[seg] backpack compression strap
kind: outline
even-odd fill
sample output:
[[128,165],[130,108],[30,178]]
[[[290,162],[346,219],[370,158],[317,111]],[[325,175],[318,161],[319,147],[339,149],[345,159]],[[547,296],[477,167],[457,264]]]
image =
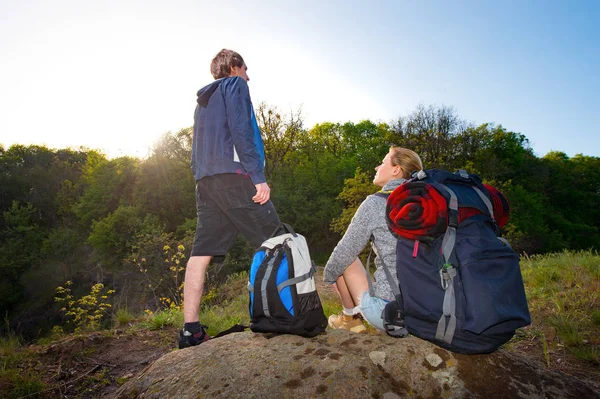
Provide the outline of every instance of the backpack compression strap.
[[288,286],[292,285],[297,284],[310,278],[314,276],[316,267],[313,261],[311,267],[310,271],[300,276],[295,277],[287,280],[279,284],[277,287],[278,292],[279,292]]
[[[456,238],[456,228],[458,224],[458,202],[456,194],[449,188],[441,184],[434,184],[438,190],[445,190],[450,196],[449,209],[450,211],[449,224],[442,241],[442,252],[445,262],[442,268],[439,269],[441,286],[445,292],[442,309],[443,313],[438,322],[435,339],[451,344],[456,328],[456,297],[454,287],[454,278],[457,272],[454,266],[449,262],[455,246]],[[446,325],[446,317],[450,317],[447,327]]]
[[[476,185],[472,185],[472,189],[477,193],[487,208],[489,213],[489,215],[493,220],[494,218],[493,205],[489,199]],[[472,180],[469,175],[465,170],[461,169],[455,173],[459,175],[463,178]]]

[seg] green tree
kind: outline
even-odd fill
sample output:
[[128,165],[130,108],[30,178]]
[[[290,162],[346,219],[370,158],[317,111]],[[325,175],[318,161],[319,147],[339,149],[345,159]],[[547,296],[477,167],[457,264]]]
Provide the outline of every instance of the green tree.
[[399,117],[391,128],[387,139],[389,143],[411,149],[419,154],[426,168],[447,168],[453,161],[456,155],[456,148],[454,144],[455,137],[461,134],[468,126],[464,121],[460,119],[453,108],[445,106],[429,106],[419,105],[412,113],[405,117]]
[[372,183],[373,177],[369,174],[361,171],[358,167],[353,178],[346,179],[343,190],[340,193],[337,198],[343,201],[346,205],[340,216],[333,219],[331,223],[331,229],[341,235],[344,234],[360,204],[364,201],[367,196],[372,194],[380,189]]
[[192,132],[190,127],[175,133],[169,132],[162,136],[153,149],[152,155],[140,165],[133,196],[135,205],[146,212],[158,216],[160,220],[165,226],[166,231],[173,232],[188,218],[194,218],[196,214],[195,197],[195,182],[190,166],[191,143],[190,143]]
[[296,148],[298,144],[297,140],[303,131],[303,121],[300,109],[296,112],[291,112],[287,118],[283,118],[276,108],[269,106],[265,103],[261,103],[256,110],[257,121],[262,134],[265,147],[265,155],[266,159],[265,168],[265,174],[268,181],[272,177],[273,173],[286,167],[286,160],[291,152]]
[[133,205],[133,191],[138,175],[140,160],[129,157],[121,157],[109,161],[100,153],[90,153],[81,179],[79,183],[83,188],[83,194],[73,208],[75,214],[84,227],[89,227],[94,220],[98,220],[113,212],[121,205]]
[[149,214],[144,215],[142,211],[138,208],[130,206],[121,206],[101,220],[93,222],[91,231],[88,241],[97,252],[101,261],[109,267],[116,268],[132,251],[137,236],[148,234],[152,235],[161,233],[163,229],[161,223],[155,215]]
[[57,193],[61,191],[64,180],[77,181],[81,175],[81,171],[86,159],[86,153],[82,151],[64,150],[52,150],[42,146],[31,145],[33,146],[13,145],[6,151],[0,152],[0,211],[5,211],[10,207],[13,201],[32,204],[36,211],[35,219],[41,227],[51,227],[59,222],[60,218],[57,211],[58,204],[56,202]]
[[22,299],[22,287],[20,283],[20,275],[40,261],[40,248],[43,238],[43,233],[35,221],[36,210],[31,204],[21,205],[14,200],[9,210],[3,212],[2,223],[4,227],[0,232],[0,311],[3,315]]
[[548,177],[547,184],[543,189],[551,207],[551,211],[548,216],[548,224],[552,230],[559,232],[562,237],[563,247],[577,249],[600,248],[600,235],[598,229],[600,218],[600,171],[600,158],[578,155],[571,159],[565,154],[561,152],[550,152],[541,160],[548,171]]

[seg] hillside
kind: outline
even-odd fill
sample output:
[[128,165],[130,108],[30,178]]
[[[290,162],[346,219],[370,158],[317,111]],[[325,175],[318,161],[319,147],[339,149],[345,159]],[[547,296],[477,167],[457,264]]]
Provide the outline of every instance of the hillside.
[[[55,397],[76,398],[94,398],[109,397],[123,384],[135,376],[163,355],[175,349],[177,333],[181,321],[178,312],[163,312],[143,317],[112,329],[64,336],[52,342],[19,347],[14,339],[7,338],[2,341],[0,380],[0,396],[8,398],[51,398]],[[532,315],[533,325],[521,330],[506,347],[510,351],[523,354],[544,368],[576,377],[587,382],[600,392],[600,259],[596,253],[566,253],[522,259],[522,268]],[[236,323],[247,323],[245,286],[247,276],[242,273],[212,294],[211,306],[203,308],[201,319],[210,326],[209,332],[213,334]],[[319,290],[327,315],[340,310],[330,286],[319,283]],[[370,328],[368,334],[378,334]],[[316,281],[321,281],[320,272]]]

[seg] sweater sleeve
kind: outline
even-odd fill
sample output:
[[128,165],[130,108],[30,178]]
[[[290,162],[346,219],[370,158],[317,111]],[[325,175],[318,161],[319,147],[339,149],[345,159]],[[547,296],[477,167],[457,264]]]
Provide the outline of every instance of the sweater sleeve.
[[235,78],[227,85],[226,89],[225,100],[227,112],[227,121],[231,134],[235,150],[242,165],[254,184],[264,183],[266,180],[264,174],[264,166],[254,141],[254,132],[252,122],[252,105],[247,82],[241,78]]
[[325,282],[331,283],[335,282],[344,271],[358,256],[368,242],[372,234],[373,228],[372,224],[373,218],[370,216],[372,212],[374,197],[370,195],[358,208],[350,224],[343,237],[336,246],[325,267],[323,278]]

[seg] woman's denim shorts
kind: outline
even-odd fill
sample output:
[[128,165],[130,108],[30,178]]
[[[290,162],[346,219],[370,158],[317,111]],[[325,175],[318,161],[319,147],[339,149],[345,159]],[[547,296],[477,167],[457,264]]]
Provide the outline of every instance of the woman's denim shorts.
[[370,324],[374,327],[381,331],[385,331],[383,324],[382,312],[388,301],[384,300],[380,298],[371,296],[369,291],[365,291],[362,295],[360,299],[359,309],[364,319]]

